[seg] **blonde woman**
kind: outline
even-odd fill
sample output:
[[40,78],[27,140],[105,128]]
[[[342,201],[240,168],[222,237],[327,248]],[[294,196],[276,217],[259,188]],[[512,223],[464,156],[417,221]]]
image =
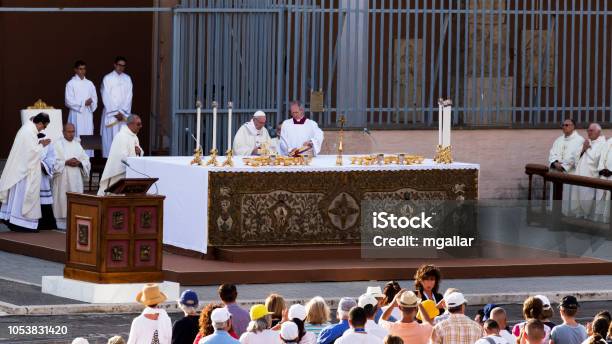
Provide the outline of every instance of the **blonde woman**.
[[330,310],[324,299],[320,296],[316,296],[309,301],[306,305],[306,311],[307,315],[305,321],[305,330],[314,334],[318,337],[318,336],[322,329],[330,325]]
[[282,321],[283,316],[283,312],[286,308],[286,304],[284,299],[281,295],[273,293],[269,295],[265,301],[265,305],[268,311],[271,312],[272,319],[272,323],[271,327],[274,327]]

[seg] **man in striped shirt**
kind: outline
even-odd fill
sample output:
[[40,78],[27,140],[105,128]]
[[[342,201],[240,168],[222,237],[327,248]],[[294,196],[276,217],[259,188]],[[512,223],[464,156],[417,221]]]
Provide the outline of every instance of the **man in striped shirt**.
[[472,344],[482,337],[486,334],[480,325],[465,315],[466,301],[463,294],[458,292],[454,292],[445,297],[446,305],[450,314],[449,318],[434,326],[431,338],[431,344]]

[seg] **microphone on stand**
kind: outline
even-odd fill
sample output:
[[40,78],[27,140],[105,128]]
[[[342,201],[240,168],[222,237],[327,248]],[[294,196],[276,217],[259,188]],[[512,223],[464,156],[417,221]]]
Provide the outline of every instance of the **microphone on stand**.
[[[123,160],[122,158],[121,163],[134,172],[139,174],[148,178],[152,178],[152,177],[144,173],[138,171],[131,167],[129,163],[124,159]],[[153,185],[155,186],[155,193],[153,194],[157,195],[158,193],[158,188],[157,183],[156,181]]]
[[[377,148],[378,144],[376,140],[374,138],[372,134],[368,128],[366,127],[363,128],[363,133],[368,135],[372,141],[374,145],[373,149],[374,148]],[[377,152],[377,149],[376,150]]]

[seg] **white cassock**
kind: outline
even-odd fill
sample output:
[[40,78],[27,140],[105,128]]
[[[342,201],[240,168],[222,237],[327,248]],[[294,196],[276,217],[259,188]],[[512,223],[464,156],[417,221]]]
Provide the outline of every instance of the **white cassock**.
[[[596,192],[596,200],[594,220],[600,222],[609,223],[610,219],[610,205],[611,201],[610,192],[608,191],[598,189]],[[598,171],[606,169],[612,171],[612,137],[606,143],[601,155],[598,167]],[[608,180],[612,180],[612,175],[611,177],[599,176],[599,178]]]
[[[86,78],[82,79],[76,75],[66,84],[65,93],[65,104],[69,109],[68,122],[74,124],[76,133],[75,134],[77,138],[81,135],[93,135],[94,131],[93,118],[93,113],[97,108],[98,99],[94,84]],[[90,98],[92,99],[92,103],[88,106],[85,105],[85,101]],[[90,157],[93,156],[93,150],[88,150],[87,153]]]
[[[584,139],[584,138],[575,131],[569,136],[562,135],[555,140],[550,151],[548,163],[550,167],[556,161],[560,162],[566,173],[575,174],[576,162],[580,153]],[[571,201],[571,193],[572,185],[564,184],[563,189],[562,214],[568,215],[569,213]],[[552,191],[550,195],[552,201]]]
[[[128,126],[122,126],[121,131],[114,137],[110,151],[99,185],[98,195],[102,196],[106,193],[103,191],[120,179],[125,178],[126,172],[126,167],[121,160],[125,160],[129,157],[137,156],[135,148],[136,146],[140,147],[139,142],[137,135],[130,130]],[[141,152],[140,156],[142,156],[144,151],[140,148]]]
[[101,92],[104,108],[101,118],[101,123],[100,132],[102,137],[103,151],[103,157],[108,157],[113,139],[125,125],[125,121],[120,122],[114,116],[120,112],[127,117],[131,112],[133,92],[133,87],[131,79],[126,73],[118,74],[115,70],[104,77],[101,87]]
[[[591,140],[590,146],[577,161],[575,174],[580,176],[596,178],[599,178],[599,171],[598,169],[602,151],[606,148],[606,138],[601,134],[596,140]],[[587,187],[579,187],[577,186],[572,188],[571,195],[571,213],[577,217],[593,219],[594,217],[596,193],[596,189]]]
[[[83,193],[84,187],[83,188],[84,179],[88,179],[91,165],[89,157],[83,149],[79,141],[76,137],[71,141],[67,141],[63,136],[54,146],[56,154],[55,171],[53,181],[53,211],[58,229],[66,229],[67,203],[67,192]],[[74,158],[80,161],[82,166],[78,167],[66,166],[65,161]]]
[[37,128],[33,122],[28,121],[21,127],[16,136],[0,180],[0,218],[6,220],[15,225],[36,230],[38,219],[42,217],[40,203],[40,189],[42,176],[41,163],[43,147],[39,142]]
[[284,155],[288,155],[291,150],[303,147],[304,142],[311,141],[313,145],[312,154],[316,156],[319,154],[324,137],[323,133],[316,122],[306,118],[305,119],[302,124],[299,123],[292,118],[285,120],[282,124],[282,128],[280,138],[280,154]]
[[267,144],[270,149],[271,147],[271,139],[269,135],[268,130],[264,127],[258,130],[255,126],[253,120],[244,123],[238,130],[234,138],[233,145],[233,154],[242,156],[251,155],[254,148],[263,144]]

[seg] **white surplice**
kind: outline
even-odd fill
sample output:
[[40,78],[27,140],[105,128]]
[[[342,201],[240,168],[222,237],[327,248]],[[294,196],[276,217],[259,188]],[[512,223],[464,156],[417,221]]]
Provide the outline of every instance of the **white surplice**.
[[[611,199],[610,192],[608,191],[598,189],[596,192],[596,200],[594,220],[600,222],[609,223],[610,219],[610,207]],[[598,167],[598,171],[601,171],[605,169],[612,171],[612,137],[606,143],[601,155]],[[608,180],[612,180],[612,175],[611,177],[599,176],[600,178]]]
[[291,150],[302,147],[305,142],[311,141],[313,145],[313,149],[308,153],[315,155],[315,156],[319,154],[324,138],[324,134],[316,122],[306,118],[303,124],[297,124],[293,118],[289,118],[282,123],[282,128],[280,138],[280,154],[284,155],[288,155]]
[[[66,229],[67,203],[67,192],[83,193],[84,187],[83,188],[84,180],[88,179],[91,166],[89,157],[83,149],[79,141],[76,137],[71,141],[67,141],[63,136],[59,141],[55,143],[56,160],[53,181],[53,211],[56,221],[58,229]],[[65,165],[66,161],[75,158],[80,161],[82,166],[74,167]]]
[[[39,142],[37,128],[33,122],[28,121],[18,131],[0,179],[0,201],[2,205],[0,209],[0,218],[19,226],[36,229],[38,218],[41,218],[40,195],[41,177],[42,179],[41,163],[43,147]],[[32,227],[31,220],[36,220],[36,226]]]
[[[589,149],[587,149],[577,161],[575,174],[581,176],[595,178],[599,178],[599,172],[598,168],[602,152],[606,147],[606,138],[601,134],[596,140],[591,140]],[[587,187],[573,187],[571,193],[571,213],[577,217],[593,219],[594,217],[596,193],[596,189]]]
[[[65,104],[69,109],[68,122],[73,124],[75,127],[75,136],[80,138],[80,135],[93,135],[94,131],[93,118],[93,113],[97,108],[98,99],[94,84],[89,80],[85,78],[81,79],[77,74],[66,84],[65,93]],[[86,100],[90,98],[92,99],[92,103],[88,106],[85,105]],[[88,150],[87,153],[90,157],[93,156],[93,150]]]
[[269,149],[271,149],[271,139],[269,135],[268,130],[264,127],[258,130],[255,126],[253,120],[243,124],[238,130],[233,141],[233,154],[242,156],[251,155],[254,148],[263,144],[267,144]]
[[[548,162],[550,167],[555,162],[560,162],[566,173],[575,174],[576,162],[580,153],[584,138],[575,131],[573,131],[571,135],[568,136],[562,135],[555,140],[549,154],[549,158]],[[569,215],[571,207],[571,195],[572,185],[564,184],[563,187],[562,214]],[[550,195],[552,201],[552,191]]]
[[141,152],[140,156],[142,156],[144,151],[142,149],[139,145],[139,141],[137,135],[130,130],[128,126],[122,126],[121,131],[114,137],[110,151],[99,185],[99,189],[97,194],[101,196],[105,194],[104,190],[122,178],[125,178],[126,172],[126,167],[122,162],[122,160],[127,160],[127,158],[137,156],[136,151],[136,145],[140,148]]
[[101,92],[104,108],[101,118],[100,132],[102,137],[103,151],[103,157],[108,157],[113,139],[125,124],[125,121],[120,122],[114,116],[120,112],[127,117],[131,112],[133,92],[133,85],[130,77],[124,73],[119,74],[115,70],[104,77],[101,87]]

